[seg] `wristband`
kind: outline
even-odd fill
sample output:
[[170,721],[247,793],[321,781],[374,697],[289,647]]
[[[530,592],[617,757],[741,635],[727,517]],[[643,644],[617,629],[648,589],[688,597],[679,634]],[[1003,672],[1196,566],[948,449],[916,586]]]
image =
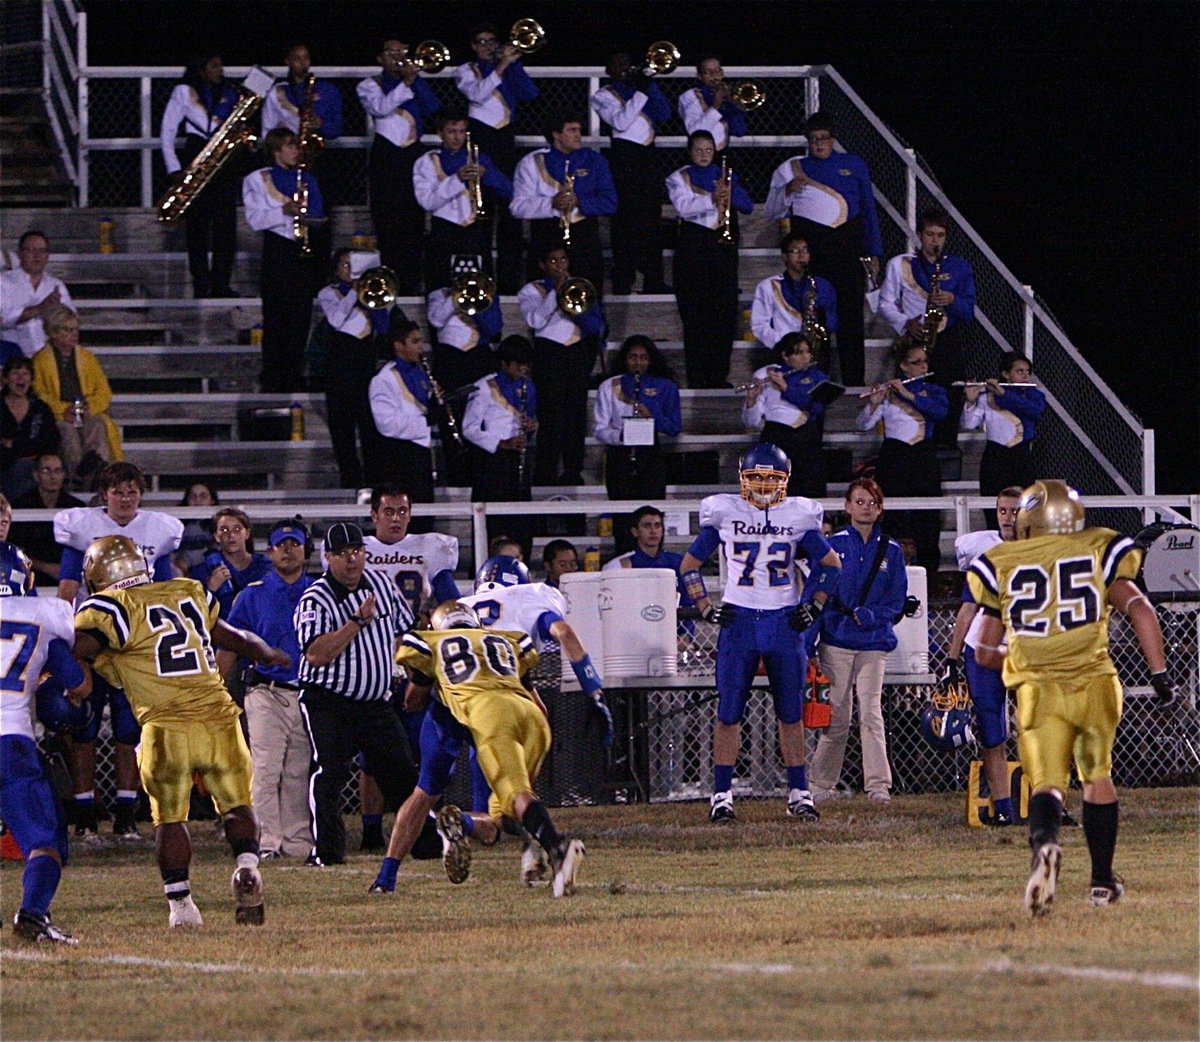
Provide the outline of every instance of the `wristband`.
[[357,625],[359,629],[365,628],[369,621],[357,614],[353,614],[348,618]]
[[602,690],[603,686],[589,654],[585,653],[580,660],[571,662],[571,666],[580,684],[582,690],[589,694]]
[[708,597],[705,583],[698,569],[693,569],[682,573],[681,577],[686,592],[693,602],[697,602]]

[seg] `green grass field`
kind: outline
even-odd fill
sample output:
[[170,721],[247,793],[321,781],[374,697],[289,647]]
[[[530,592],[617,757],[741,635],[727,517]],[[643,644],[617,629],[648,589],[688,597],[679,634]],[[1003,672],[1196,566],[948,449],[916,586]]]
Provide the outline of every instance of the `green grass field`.
[[556,822],[587,840],[588,854],[575,898],[555,901],[545,887],[528,891],[518,885],[519,850],[511,840],[476,854],[470,881],[451,887],[437,862],[405,863],[395,895],[368,896],[377,857],[356,854],[342,867],[314,871],[288,861],[265,864],[267,923],[262,929],[235,927],[228,887],[233,863],[209,823],[194,823],[193,890],[207,922],[201,931],[171,932],[151,849],[77,853],[61,886],[54,918],[82,940],[73,950],[17,943],[8,925],[20,900],[20,865],[2,866],[1,1029],[4,1039],[626,1039],[1196,1039],[1200,1034],[1198,970],[1198,794],[1191,788],[1124,792],[1117,868],[1128,884],[1124,901],[1104,910],[1087,904],[1088,860],[1081,829],[1066,830],[1058,902],[1049,917],[1030,921],[1021,904],[1029,863],[1024,830],[967,830],[960,796],[901,797],[882,809],[859,797],[828,804],[818,825],[786,820],[781,801],[739,803],[737,827],[713,829],[701,804],[581,808],[556,812]]

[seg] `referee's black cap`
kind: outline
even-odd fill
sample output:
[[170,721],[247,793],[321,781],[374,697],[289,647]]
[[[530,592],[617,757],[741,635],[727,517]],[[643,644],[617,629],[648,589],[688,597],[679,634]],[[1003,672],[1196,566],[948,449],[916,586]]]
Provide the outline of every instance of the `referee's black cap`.
[[360,527],[356,524],[349,522],[339,522],[331,526],[328,530],[325,537],[325,549],[327,553],[334,554],[351,547],[364,546],[364,536]]

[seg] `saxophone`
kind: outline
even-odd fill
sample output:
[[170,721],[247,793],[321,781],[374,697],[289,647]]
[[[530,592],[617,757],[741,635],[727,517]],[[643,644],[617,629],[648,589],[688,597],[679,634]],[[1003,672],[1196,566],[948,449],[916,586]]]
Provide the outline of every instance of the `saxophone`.
[[[637,407],[640,402],[641,386],[641,374],[634,374],[633,401],[633,416],[637,416]],[[631,446],[629,453],[629,463],[632,469],[636,471],[637,463],[637,446]]]
[[307,168],[325,147],[325,140],[316,128],[315,93],[316,76],[310,73],[306,78],[304,98],[299,115],[298,139],[300,154],[300,165]]
[[932,304],[932,297],[938,290],[941,282],[950,277],[942,273],[942,256],[939,251],[930,280],[930,288],[925,310],[922,319],[922,330],[918,340],[931,354],[938,336],[946,321],[946,315],[945,310]]
[[227,118],[183,172],[181,177],[166,191],[156,204],[158,221],[171,226],[184,216],[196,198],[217,175],[238,149],[242,147],[253,148],[257,140],[247,123],[258,110],[264,100],[259,95],[242,90],[240,98]]
[[818,321],[816,298],[817,298],[815,280],[810,274],[807,278],[803,324],[804,334],[811,348],[814,359],[824,361],[829,347],[829,332],[826,326]]
[[[571,229],[570,210],[560,213],[559,221],[562,243],[565,248],[571,248]],[[570,173],[570,161],[568,157],[561,190],[574,193],[575,176]]]

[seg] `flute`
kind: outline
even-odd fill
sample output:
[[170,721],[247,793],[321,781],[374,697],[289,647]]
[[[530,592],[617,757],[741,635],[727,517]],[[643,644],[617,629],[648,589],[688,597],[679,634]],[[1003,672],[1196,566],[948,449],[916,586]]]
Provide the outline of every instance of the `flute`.
[[[966,388],[973,387],[984,387],[988,386],[989,381],[953,381],[950,386]],[[1019,383],[1013,382],[998,382],[994,386],[1007,388],[1014,387],[1036,387],[1037,385],[1032,382]]]
[[[758,380],[753,380],[745,384],[739,385],[734,388],[735,392],[743,392],[748,391],[756,387],[765,387],[770,381],[766,378]],[[775,364],[767,367],[769,369],[778,370],[785,378],[801,370],[797,368]]]
[[[878,392],[889,388],[891,381],[877,384],[858,395],[859,399],[865,399]],[[906,385],[922,379],[927,379],[933,375],[932,373],[927,373],[920,376],[916,376],[902,380],[901,384]]]

